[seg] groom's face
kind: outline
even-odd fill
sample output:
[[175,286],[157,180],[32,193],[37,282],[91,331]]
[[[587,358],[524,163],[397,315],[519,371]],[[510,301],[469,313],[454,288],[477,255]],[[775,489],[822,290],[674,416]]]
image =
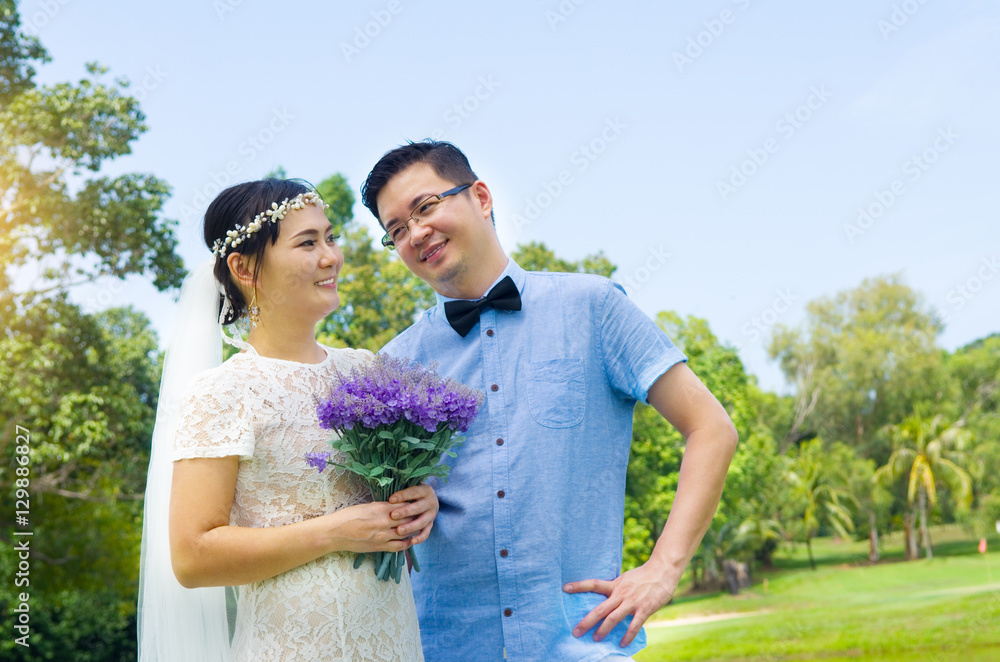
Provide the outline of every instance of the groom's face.
[[381,222],[385,228],[406,222],[410,231],[402,241],[397,242],[396,249],[400,257],[410,270],[442,295],[457,298],[476,298],[479,294],[468,295],[469,285],[476,280],[476,268],[484,263],[479,254],[496,243],[490,214],[492,201],[487,186],[480,182],[460,193],[443,199],[433,216],[418,224],[408,218],[415,206],[427,198],[469,182],[452,182],[441,178],[428,163],[417,163],[401,171],[383,187],[376,201]]

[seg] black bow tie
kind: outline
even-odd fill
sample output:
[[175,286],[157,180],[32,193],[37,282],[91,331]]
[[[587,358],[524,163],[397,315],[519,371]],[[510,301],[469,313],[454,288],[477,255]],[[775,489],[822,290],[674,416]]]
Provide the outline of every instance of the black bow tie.
[[445,303],[445,312],[448,322],[460,336],[465,337],[478,321],[482,309],[489,305],[497,309],[517,311],[521,310],[521,300],[520,295],[514,282],[510,276],[506,276],[483,298],[475,301],[463,300],[449,301]]

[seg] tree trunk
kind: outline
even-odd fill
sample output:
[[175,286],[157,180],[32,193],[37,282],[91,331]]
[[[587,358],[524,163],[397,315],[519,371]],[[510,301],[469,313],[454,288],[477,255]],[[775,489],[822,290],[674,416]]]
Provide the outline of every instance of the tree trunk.
[[917,558],[917,550],[915,533],[914,528],[914,514],[909,511],[903,514],[905,560],[909,561]]
[[869,561],[872,563],[878,563],[880,556],[878,546],[878,536],[876,516],[874,510],[868,509],[869,529],[869,540],[870,544],[869,553]]
[[919,497],[920,521],[920,529],[922,542],[925,552],[925,558],[929,559],[933,559],[933,554],[927,521],[927,497],[925,488],[921,487]]
[[807,536],[807,547],[810,566],[812,570],[816,570],[816,565],[815,563],[811,546],[811,536]]

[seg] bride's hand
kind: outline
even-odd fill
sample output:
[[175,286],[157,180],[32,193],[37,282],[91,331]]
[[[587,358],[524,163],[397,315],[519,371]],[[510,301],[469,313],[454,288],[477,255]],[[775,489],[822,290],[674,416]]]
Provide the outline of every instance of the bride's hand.
[[391,518],[399,523],[395,531],[401,536],[412,536],[409,541],[413,544],[423,543],[428,537],[439,509],[438,499],[433,489],[424,483],[392,494],[389,498],[389,504],[404,504],[395,508],[390,514]]
[[366,553],[380,551],[393,552],[403,551],[412,545],[407,538],[396,531],[401,522],[390,515],[398,506],[385,502],[371,502],[346,507],[327,515],[336,521],[331,532],[334,537],[333,546],[334,550]]

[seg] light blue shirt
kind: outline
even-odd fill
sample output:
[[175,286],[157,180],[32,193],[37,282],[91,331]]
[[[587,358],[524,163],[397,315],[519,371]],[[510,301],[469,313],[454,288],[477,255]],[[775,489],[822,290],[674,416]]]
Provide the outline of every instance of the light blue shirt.
[[619,646],[628,622],[622,622],[599,644],[592,640],[593,630],[577,639],[571,629],[605,598],[597,593],[568,594],[561,591],[565,582],[595,578],[611,580],[621,573],[625,483],[635,403],[646,400],[648,389],[671,366],[686,359],[661,330],[608,279],[590,275],[525,271],[511,260],[498,280],[510,274],[522,295],[522,311],[501,311],[487,306],[478,323],[464,339],[449,326],[444,314],[444,297],[382,350],[389,355],[408,357],[426,366],[436,362],[439,373],[484,391],[487,399],[454,459],[448,483],[434,482],[441,508],[429,539],[416,549],[422,571],[411,575],[427,662],[525,661],[566,662],[601,660],[613,654],[633,654],[646,645],[644,632],[625,650]]

